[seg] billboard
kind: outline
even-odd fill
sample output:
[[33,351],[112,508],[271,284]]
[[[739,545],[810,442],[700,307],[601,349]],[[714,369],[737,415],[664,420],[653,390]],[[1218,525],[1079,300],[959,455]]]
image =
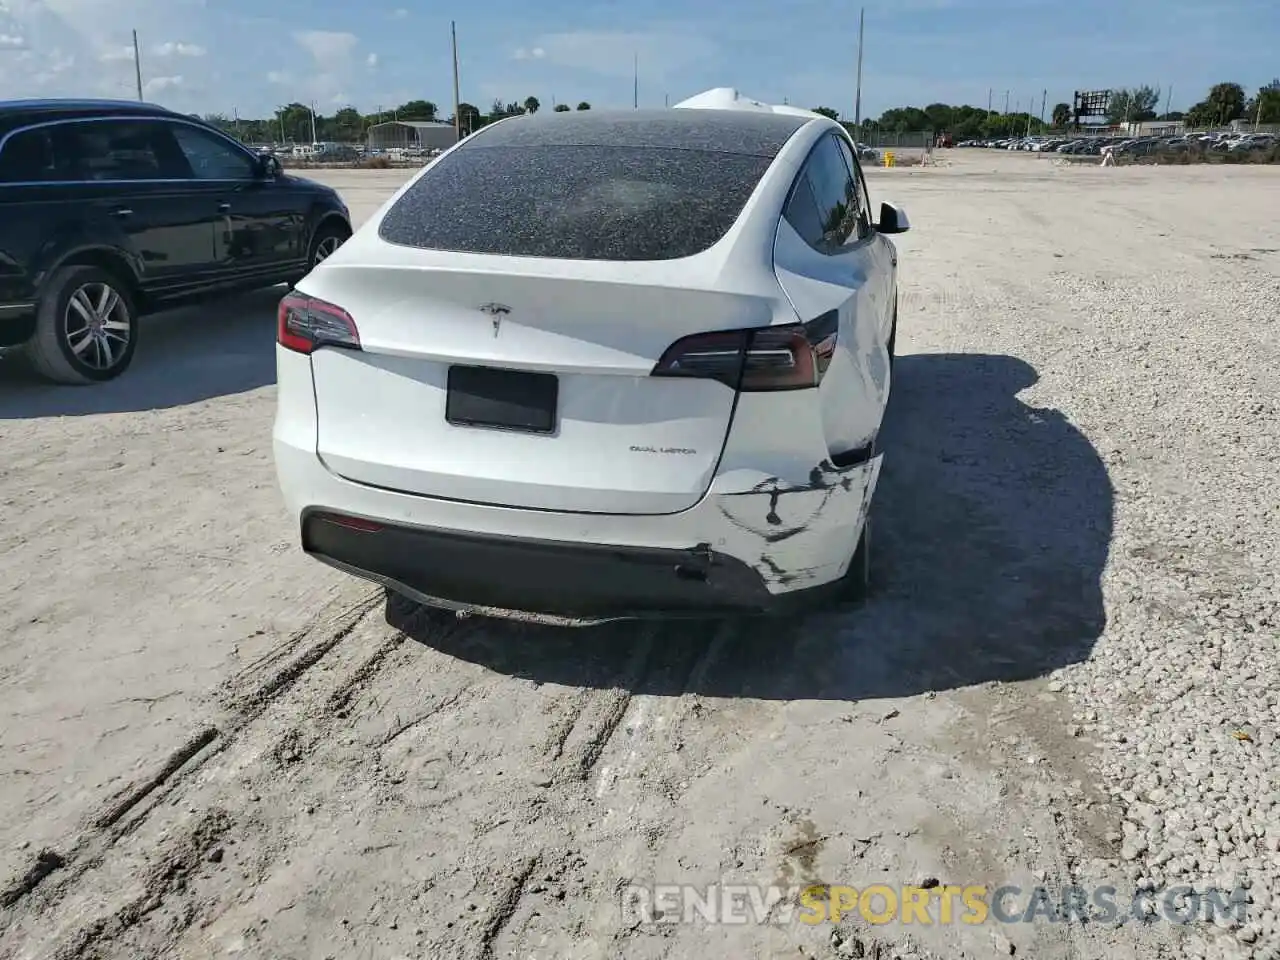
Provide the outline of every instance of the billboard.
[[1073,115],[1075,124],[1079,125],[1082,119],[1088,117],[1098,117],[1107,115],[1112,94],[1112,90],[1097,90],[1093,91],[1075,91],[1073,99]]

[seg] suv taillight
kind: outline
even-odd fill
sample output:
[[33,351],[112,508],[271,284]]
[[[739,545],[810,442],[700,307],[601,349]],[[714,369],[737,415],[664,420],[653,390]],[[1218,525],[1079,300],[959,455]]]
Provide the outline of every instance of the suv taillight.
[[691,335],[677,341],[666,350],[652,372],[653,376],[713,379],[740,390],[750,392],[791,390],[816,387],[821,381],[834,353],[838,332],[838,314],[834,309],[808,323]]
[[359,333],[354,321],[346,311],[335,305],[293,291],[281,300],[278,310],[277,341],[284,348],[303,354],[310,354],[322,345],[357,350],[361,349]]

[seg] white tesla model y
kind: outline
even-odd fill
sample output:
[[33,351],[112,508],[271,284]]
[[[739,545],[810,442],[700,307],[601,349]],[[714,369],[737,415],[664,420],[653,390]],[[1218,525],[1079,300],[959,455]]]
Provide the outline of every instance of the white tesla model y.
[[885,202],[874,217],[852,142],[839,124],[807,111],[744,100],[731,91],[714,91],[676,109],[524,115],[487,126],[429,164],[280,303],[278,322],[278,402],[273,444],[279,480],[307,554],[421,603],[462,611],[580,624],[627,618],[773,612],[865,585],[869,555],[866,519],[881,461],[876,442],[888,395],[896,326],[897,252],[888,236],[908,229],[903,211]]

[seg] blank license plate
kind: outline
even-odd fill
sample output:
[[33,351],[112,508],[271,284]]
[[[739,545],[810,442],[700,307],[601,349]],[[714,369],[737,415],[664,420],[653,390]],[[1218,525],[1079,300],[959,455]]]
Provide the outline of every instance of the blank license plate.
[[447,385],[446,420],[456,425],[478,426],[537,433],[550,433],[555,431],[558,394],[558,379],[555,375],[469,366],[453,366],[449,369]]

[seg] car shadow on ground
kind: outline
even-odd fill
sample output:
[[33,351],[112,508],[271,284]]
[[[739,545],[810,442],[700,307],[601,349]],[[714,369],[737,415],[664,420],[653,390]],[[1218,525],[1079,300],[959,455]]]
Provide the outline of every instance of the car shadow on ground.
[[885,459],[872,516],[875,582],[870,600],[857,607],[827,609],[799,619],[716,623],[618,624],[575,630],[471,619],[445,630],[445,615],[397,602],[388,602],[387,621],[421,643],[504,674],[579,687],[619,687],[642,694],[849,700],[903,696],[997,681],[1024,680],[1087,657],[1106,622],[1100,580],[1107,559],[1112,527],[1113,490],[1104,465],[1087,439],[1057,411],[1028,407],[1016,395],[1038,379],[1032,367],[1013,356],[926,354],[899,357],[894,370],[893,396],[881,438]]
[[129,369],[114,381],[82,386],[65,386],[47,383],[38,377],[15,351],[0,359],[0,420],[129,412],[170,408],[249,391],[275,382],[275,312],[286,288],[278,286],[222,299],[218,299],[142,317],[137,352]]

